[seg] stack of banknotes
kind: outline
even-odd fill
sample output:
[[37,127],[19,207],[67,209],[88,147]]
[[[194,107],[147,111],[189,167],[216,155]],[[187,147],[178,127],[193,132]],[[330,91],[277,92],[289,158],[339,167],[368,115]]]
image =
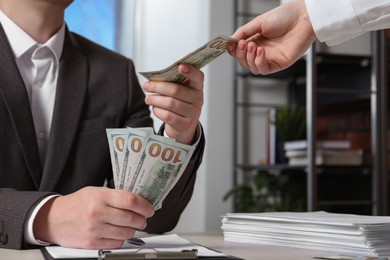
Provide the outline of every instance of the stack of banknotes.
[[194,151],[194,147],[177,142],[173,139],[157,135],[155,135],[152,128],[116,128],[112,129],[106,129],[108,140],[112,165],[115,188],[126,190],[138,194],[151,202],[155,210],[161,208],[161,203],[180,178],[184,171]]

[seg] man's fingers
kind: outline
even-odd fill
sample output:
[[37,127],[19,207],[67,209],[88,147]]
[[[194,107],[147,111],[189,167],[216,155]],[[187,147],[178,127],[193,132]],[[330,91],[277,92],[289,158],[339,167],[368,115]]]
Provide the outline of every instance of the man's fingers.
[[120,227],[113,225],[107,224],[104,226],[105,227],[100,229],[100,233],[97,235],[103,239],[119,240],[123,241],[125,240],[133,237],[135,233],[136,229],[121,227]]
[[153,205],[145,199],[140,196],[130,192],[123,190],[115,190],[107,189],[104,191],[108,194],[105,194],[104,199],[107,204],[112,207],[124,210],[128,210],[136,213],[140,215],[145,217],[149,217],[153,216],[154,212]]
[[[145,92],[155,93],[155,95],[151,94],[146,96],[145,100],[146,104],[163,108],[167,108],[172,107],[176,104],[180,104],[180,101],[200,107],[203,105],[203,87],[204,75],[202,71],[198,69],[187,64],[181,64],[178,68],[179,72],[183,75],[189,79],[182,85],[175,83],[162,82],[152,81],[148,81],[144,83],[143,88]],[[169,111],[176,112],[175,109],[168,109]],[[162,98],[164,102],[168,102],[167,104],[160,102]]]
[[155,95],[151,95],[146,98],[146,103],[148,104],[152,104],[153,107],[160,108],[170,112],[173,113],[186,117],[193,114],[190,112],[196,108],[189,102],[184,102],[174,98],[166,96]]
[[180,73],[188,79],[186,86],[188,86],[193,89],[196,90],[203,90],[204,75],[202,71],[191,66],[187,64],[180,64],[178,68],[179,73]]
[[146,226],[146,218],[143,216],[136,213],[132,211],[114,208],[110,208],[104,213],[106,213],[104,218],[103,216],[103,221],[109,224],[122,227],[127,227],[129,228],[143,230]]
[[88,239],[81,241],[76,245],[66,246],[69,247],[87,249],[111,249],[120,248],[123,244],[125,239],[121,240],[104,238],[99,238],[95,239],[92,239],[88,240]]

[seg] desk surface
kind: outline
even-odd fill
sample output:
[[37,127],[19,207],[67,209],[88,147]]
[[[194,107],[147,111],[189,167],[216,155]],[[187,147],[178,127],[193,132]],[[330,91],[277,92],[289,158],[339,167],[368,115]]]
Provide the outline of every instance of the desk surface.
[[[333,253],[320,251],[308,250],[293,248],[251,244],[230,242],[224,241],[222,234],[194,233],[189,234],[180,234],[180,236],[201,245],[247,260],[267,260],[271,259],[284,260],[300,260],[313,259],[313,257],[336,255]],[[21,260],[25,259],[30,260],[45,260],[39,250],[18,250],[0,249],[0,259],[15,260]]]

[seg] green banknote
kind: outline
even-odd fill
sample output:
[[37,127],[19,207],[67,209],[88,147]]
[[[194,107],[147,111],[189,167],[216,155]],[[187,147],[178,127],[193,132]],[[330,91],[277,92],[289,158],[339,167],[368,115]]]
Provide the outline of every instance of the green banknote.
[[184,57],[168,67],[162,70],[156,71],[144,72],[140,72],[140,74],[149,80],[156,81],[164,81],[177,83],[181,84],[186,81],[185,77],[178,73],[178,66],[183,63],[192,65],[198,68],[201,68],[209,63],[213,60],[218,57],[222,54],[226,52],[228,42],[229,43],[237,43],[237,40],[224,35],[220,35]]
[[127,128],[128,135],[127,140],[125,147],[125,156],[123,170],[122,174],[124,181],[123,189],[130,190],[130,185],[133,179],[136,169],[138,165],[139,159],[143,152],[144,148],[144,144],[147,138],[150,134],[154,134],[153,130],[146,129]]
[[145,147],[138,163],[138,167],[133,178],[133,181],[130,186],[130,190],[140,195],[150,201],[156,210],[160,208],[162,202],[166,195],[173,187],[180,178],[190,159],[194,150],[193,146],[190,146],[178,143],[172,140],[161,136],[154,135],[148,137],[145,144]]
[[125,155],[128,133],[127,129],[106,129],[110,152],[110,156],[112,165],[115,188],[119,189],[123,189],[124,177],[122,173],[125,159]]
[[173,139],[155,135],[152,128],[119,128],[117,129],[107,129],[107,133],[110,149],[110,153],[114,177],[115,188],[127,190],[136,193],[150,201],[156,210],[160,208],[163,200],[180,178],[190,159],[194,150],[194,147],[178,143]]

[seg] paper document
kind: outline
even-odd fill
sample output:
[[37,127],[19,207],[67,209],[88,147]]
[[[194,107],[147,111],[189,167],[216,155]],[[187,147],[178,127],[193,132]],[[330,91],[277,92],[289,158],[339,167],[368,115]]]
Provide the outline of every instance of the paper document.
[[[118,249],[110,250],[112,252],[118,252],[127,253],[132,252],[143,253],[152,251],[163,252],[181,252],[184,250],[191,250],[196,249],[198,252],[198,257],[226,257],[227,255],[217,251],[212,250],[194,243],[181,237],[176,234],[169,235],[165,235],[143,238],[142,239],[145,243],[145,245],[140,246],[129,244],[124,244],[122,248]],[[61,259],[71,259],[75,258],[79,259],[86,258],[98,258],[98,250],[91,250],[81,249],[67,248],[56,246],[50,246],[46,248],[47,252],[55,259],[57,258]]]
[[224,232],[224,239],[230,241],[293,247],[320,250],[355,256],[386,257],[390,256],[390,217],[331,213],[323,212],[275,212],[271,213],[237,213],[227,214],[222,221],[222,228]]

